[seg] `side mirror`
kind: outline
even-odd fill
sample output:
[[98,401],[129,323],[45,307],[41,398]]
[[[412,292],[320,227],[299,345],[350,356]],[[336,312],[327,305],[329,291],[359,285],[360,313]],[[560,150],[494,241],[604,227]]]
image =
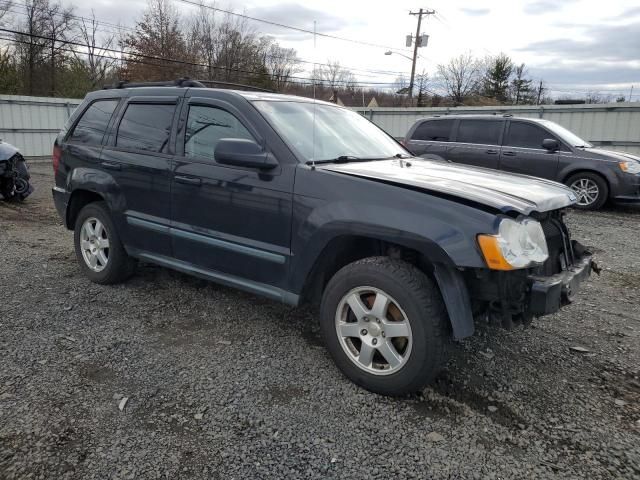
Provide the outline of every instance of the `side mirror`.
[[214,157],[217,162],[223,164],[246,167],[257,168],[265,170],[275,168],[278,164],[274,157],[262,149],[258,144],[251,140],[236,138],[227,138],[219,140],[214,151]]
[[543,148],[551,152],[554,152],[559,150],[559,144],[557,140],[548,138],[543,140],[542,145]]

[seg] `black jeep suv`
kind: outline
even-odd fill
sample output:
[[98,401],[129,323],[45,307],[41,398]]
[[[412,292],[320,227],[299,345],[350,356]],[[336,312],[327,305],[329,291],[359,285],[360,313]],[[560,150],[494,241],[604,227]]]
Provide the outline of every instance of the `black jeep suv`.
[[599,209],[610,199],[617,203],[640,204],[640,157],[627,153],[596,148],[567,129],[549,120],[522,117],[486,115],[450,115],[419,120],[412,126],[403,142],[412,153],[426,158],[437,159],[545,178],[564,183],[574,190],[578,199],[575,207],[590,210]]
[[577,201],[573,191],[555,182],[411,157],[400,144],[362,116],[333,104],[278,94],[205,88],[191,81],[182,86],[113,88],[88,94],[56,139],[53,154],[55,205],[67,228],[74,230],[75,249],[81,269],[92,281],[107,284],[123,281],[132,274],[139,259],[259,294],[295,306],[307,302],[319,304],[321,329],[337,366],[354,382],[372,391],[394,395],[418,390],[436,375],[449,338],[460,339],[474,334],[474,320],[495,320],[509,327],[558,310],[571,299],[592,268],[591,255],[571,237],[563,221],[564,209]]

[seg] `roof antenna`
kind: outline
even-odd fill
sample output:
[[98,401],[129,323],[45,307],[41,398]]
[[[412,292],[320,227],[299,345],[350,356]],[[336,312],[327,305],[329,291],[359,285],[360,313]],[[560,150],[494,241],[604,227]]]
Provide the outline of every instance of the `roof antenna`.
[[[313,66],[313,116],[312,139],[312,170],[315,170],[316,144],[316,101],[317,67],[317,60]],[[316,26],[317,22],[314,20],[313,38],[314,42],[314,56],[317,57],[316,44]]]

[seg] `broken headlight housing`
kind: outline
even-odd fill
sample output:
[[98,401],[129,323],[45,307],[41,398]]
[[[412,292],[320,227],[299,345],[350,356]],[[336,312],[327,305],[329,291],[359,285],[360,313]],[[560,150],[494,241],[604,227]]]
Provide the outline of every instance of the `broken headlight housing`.
[[497,235],[478,235],[478,243],[489,268],[497,270],[510,270],[524,268],[547,261],[548,255],[548,248],[543,229],[537,220],[527,217],[523,217],[516,220],[509,218],[503,218],[500,222]]

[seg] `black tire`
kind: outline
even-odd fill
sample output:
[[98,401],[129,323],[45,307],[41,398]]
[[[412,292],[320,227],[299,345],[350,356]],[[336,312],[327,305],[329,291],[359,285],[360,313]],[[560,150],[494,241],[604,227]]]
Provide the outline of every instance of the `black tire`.
[[[435,378],[443,366],[449,336],[448,331],[449,320],[438,288],[423,272],[407,262],[386,257],[370,257],[347,265],[337,272],[330,280],[323,294],[320,312],[320,325],[327,347],[337,366],[348,378],[361,387],[378,394],[396,396],[418,391]],[[374,287],[383,291],[392,296],[406,315],[412,334],[412,347],[405,364],[397,372],[384,375],[369,373],[355,364],[342,347],[336,329],[336,314],[341,301],[347,293],[360,286]]]
[[580,205],[576,203],[574,207],[578,209],[587,210],[598,210],[607,202],[609,194],[609,188],[605,179],[598,174],[590,172],[580,172],[569,177],[565,183],[570,187],[575,183],[581,180],[585,180],[596,184],[598,188],[598,195],[595,201],[587,205]]
[[[122,282],[131,276],[135,271],[137,261],[126,253],[112,219],[108,208],[104,201],[90,203],[82,208],[77,217],[74,228],[74,242],[77,259],[84,274],[92,281],[99,284],[113,284]],[[91,269],[84,259],[80,245],[80,232],[85,221],[92,217],[97,219],[104,225],[109,241],[108,260],[104,269],[98,272]]]

